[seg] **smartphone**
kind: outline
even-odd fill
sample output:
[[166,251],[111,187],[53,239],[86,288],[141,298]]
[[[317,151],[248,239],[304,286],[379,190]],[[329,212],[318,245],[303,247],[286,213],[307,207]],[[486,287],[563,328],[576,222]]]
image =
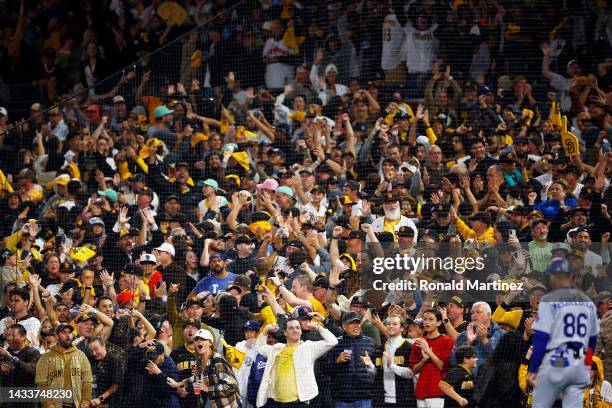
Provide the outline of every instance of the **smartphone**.
[[516,231],[515,229],[511,229],[509,232],[509,235],[512,236],[516,237]]

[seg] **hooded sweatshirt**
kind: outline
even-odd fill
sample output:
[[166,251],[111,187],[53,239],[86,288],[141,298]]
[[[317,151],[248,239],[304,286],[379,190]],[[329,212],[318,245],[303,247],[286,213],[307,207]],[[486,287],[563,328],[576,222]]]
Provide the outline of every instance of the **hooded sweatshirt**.
[[608,408],[612,407],[612,387],[609,382],[605,381],[604,378],[603,362],[598,356],[592,356],[593,362],[596,367],[595,376],[590,387],[586,388],[584,394],[584,408]]
[[[92,382],[93,380],[91,366],[85,354],[73,346],[67,350],[63,350],[60,346],[57,345],[52,347],[50,351],[42,355],[37,364],[36,371],[36,383],[39,389],[57,389],[72,390],[72,399],[43,400],[43,407],[47,407],[53,405],[57,407],[63,404],[74,404],[79,407],[82,403],[89,403],[92,399]],[[68,373],[71,375],[64,375]]]

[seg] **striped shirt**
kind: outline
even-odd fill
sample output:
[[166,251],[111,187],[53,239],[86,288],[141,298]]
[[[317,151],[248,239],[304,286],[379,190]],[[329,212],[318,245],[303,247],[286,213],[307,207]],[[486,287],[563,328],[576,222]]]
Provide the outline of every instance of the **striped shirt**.
[[[17,319],[16,323],[22,325],[26,330],[26,336],[31,346],[40,351],[39,333],[41,324],[38,319],[30,315],[27,315],[21,319]],[[4,334],[6,330],[12,323],[12,317],[8,317],[0,320],[0,334]],[[9,344],[5,341],[4,348],[7,349]]]

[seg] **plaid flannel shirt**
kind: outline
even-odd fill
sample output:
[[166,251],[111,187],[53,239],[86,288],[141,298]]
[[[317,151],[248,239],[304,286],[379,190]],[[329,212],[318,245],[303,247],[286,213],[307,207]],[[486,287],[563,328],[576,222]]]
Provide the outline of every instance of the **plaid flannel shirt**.
[[238,400],[240,396],[238,383],[230,366],[221,354],[215,352],[207,362],[207,366],[202,374],[192,376],[188,380],[190,383],[199,382],[203,384],[203,392],[205,391],[212,408],[239,408]]

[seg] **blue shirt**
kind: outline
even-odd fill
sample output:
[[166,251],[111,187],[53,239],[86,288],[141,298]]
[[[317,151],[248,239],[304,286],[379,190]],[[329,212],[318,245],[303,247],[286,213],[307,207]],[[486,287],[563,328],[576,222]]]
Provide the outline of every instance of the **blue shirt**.
[[199,281],[193,291],[196,295],[202,292],[208,291],[212,294],[216,294],[221,291],[225,291],[230,284],[234,281],[237,275],[230,272],[228,274],[225,278],[219,278],[213,275],[207,276]]
[[[472,371],[476,374],[479,367],[484,364],[488,356],[492,353],[502,337],[506,332],[499,327],[493,320],[491,320],[487,335],[488,341],[486,345],[482,344],[478,338],[473,341],[471,345],[476,348],[478,360],[477,367]],[[463,331],[457,338],[449,360],[449,366],[455,365],[455,355],[456,349],[464,345],[467,345],[467,331]]]

